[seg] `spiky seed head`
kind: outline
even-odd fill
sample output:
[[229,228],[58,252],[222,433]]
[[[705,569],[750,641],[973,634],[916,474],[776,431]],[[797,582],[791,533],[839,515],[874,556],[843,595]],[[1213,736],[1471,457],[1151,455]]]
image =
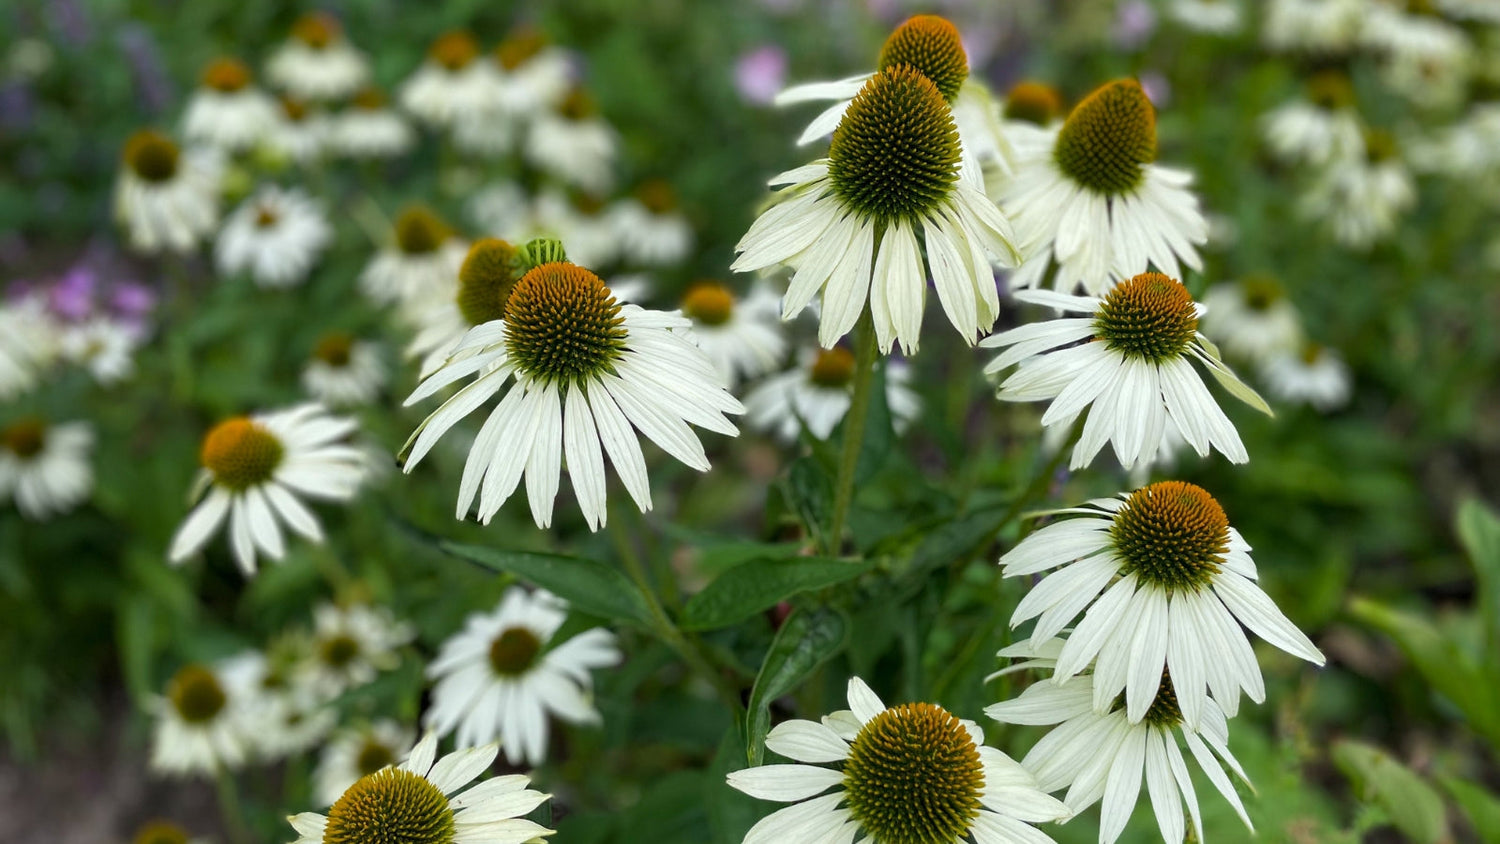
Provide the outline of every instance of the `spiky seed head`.
[[952,103],[969,74],[967,57],[958,29],[945,18],[934,15],[918,15],[910,18],[895,29],[883,45],[877,64],[879,72],[901,65],[909,65],[931,80],[947,102]]
[[568,93],[557,107],[558,113],[566,119],[577,121],[592,118],[598,114],[598,107],[592,96],[583,88],[575,85]]
[[1180,282],[1160,273],[1148,272],[1119,283],[1107,293],[1094,318],[1095,337],[1128,357],[1159,363],[1181,356],[1196,336],[1198,322],[1196,306],[1191,296]]
[[506,343],[508,354],[522,372],[534,379],[560,385],[581,384],[611,370],[623,352],[627,335],[619,303],[597,275],[569,262],[545,263],[527,272],[516,284],[506,304]]
[[1264,312],[1285,298],[1285,291],[1276,277],[1267,273],[1252,273],[1244,276],[1239,283],[1246,306],[1255,311]]
[[451,235],[451,230],[443,219],[427,206],[419,204],[412,204],[404,208],[396,220],[394,229],[398,247],[404,253],[410,255],[424,255],[437,251]]
[[335,331],[324,334],[318,341],[314,349],[314,358],[334,368],[342,368],[348,366],[350,361],[355,339],[349,332]]
[[852,743],[843,770],[845,794],[851,817],[858,823],[864,835],[883,844],[951,844],[964,839],[980,809],[984,779],[982,763],[975,742],[960,720],[938,705],[911,703],[889,708],[866,723]]
[[675,210],[678,205],[676,193],[669,182],[663,179],[653,178],[644,181],[638,185],[634,191],[635,198],[650,211],[655,214],[664,214]]
[[247,417],[235,417],[222,422],[209,431],[202,444],[200,452],[201,463],[212,475],[215,483],[233,491],[241,491],[270,481],[285,454],[283,443],[263,425]]
[[1138,187],[1144,178],[1143,166],[1155,160],[1157,152],[1156,117],[1154,108],[1138,82],[1133,79],[1121,79],[1103,85],[1074,107],[1059,133],[1054,146],[1054,160],[1061,171],[1072,180],[1094,192],[1110,196],[1125,194]]
[[40,417],[22,417],[0,431],[0,445],[21,460],[29,460],[42,452],[46,442],[46,424]]
[[362,778],[346,790],[329,811],[323,838],[324,844],[452,844],[455,832],[454,813],[446,796],[426,778],[401,768],[384,768]]
[[140,827],[132,839],[132,844],[187,844],[189,839],[185,830],[173,823],[162,820],[153,820]]
[[473,326],[504,318],[506,302],[519,276],[516,249],[506,241],[496,238],[483,238],[473,243],[459,271],[456,303],[464,319]]
[[496,60],[504,70],[514,70],[539,53],[549,45],[548,39],[541,31],[533,27],[524,25],[514,28],[494,50]]
[[721,283],[706,280],[694,283],[685,294],[681,306],[684,313],[696,322],[711,326],[723,325],[729,321],[732,316],[735,302],[735,297],[729,288]]
[[368,737],[361,746],[356,755],[356,769],[361,776],[371,774],[395,762],[395,754],[393,749],[372,737]]
[[433,41],[429,48],[430,59],[450,72],[462,70],[472,63],[479,53],[479,46],[475,38],[465,30],[454,30],[443,34]]
[[202,73],[201,80],[204,87],[222,93],[233,93],[247,88],[252,79],[251,70],[242,62],[232,57],[220,57],[209,64]]
[[354,108],[364,111],[376,111],[385,107],[388,101],[386,95],[380,88],[373,86],[365,86],[354,95],[350,102]]
[[1162,481],[1133,492],[1113,519],[1109,532],[1113,548],[1120,562],[1122,575],[1133,573],[1144,583],[1156,585],[1171,591],[1184,590],[1196,592],[1208,587],[1221,569],[1229,547],[1229,522],[1221,506],[1207,491],[1193,484],[1177,481]]
[[1312,103],[1323,110],[1332,111],[1353,107],[1356,100],[1355,91],[1349,78],[1343,71],[1328,69],[1313,74],[1307,81],[1307,96]]
[[854,355],[846,348],[839,346],[833,348],[819,350],[810,369],[810,380],[815,385],[827,388],[844,388],[850,384],[854,373],[855,361]]
[[1061,95],[1054,87],[1037,81],[1025,80],[1012,87],[1007,95],[1005,106],[1005,116],[1012,120],[1023,121],[1042,126],[1049,125],[1060,117],[1063,112],[1063,105]]
[[342,28],[337,18],[326,12],[312,12],[303,15],[293,24],[292,37],[306,46],[316,50],[325,49],[341,36]]
[[219,715],[227,703],[227,695],[214,672],[202,664],[190,664],[180,668],[167,685],[166,697],[178,715],[184,722],[195,725],[209,722]]

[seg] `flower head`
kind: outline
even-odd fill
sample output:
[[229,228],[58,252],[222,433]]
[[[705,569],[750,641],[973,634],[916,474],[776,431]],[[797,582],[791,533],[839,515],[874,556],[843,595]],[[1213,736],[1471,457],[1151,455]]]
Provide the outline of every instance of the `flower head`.
[[164,134],[151,130],[142,130],[132,135],[123,147],[121,172],[115,188],[115,215],[127,231],[132,246],[144,252],[174,251],[186,252],[212,231],[217,222],[219,169],[216,159],[207,151],[183,152],[175,142]]
[[93,487],[94,475],[91,459],[94,440],[93,428],[87,422],[75,422],[53,425],[38,417],[21,417],[0,428],[0,502],[13,497],[22,515],[28,519],[45,520],[70,510],[89,497]]

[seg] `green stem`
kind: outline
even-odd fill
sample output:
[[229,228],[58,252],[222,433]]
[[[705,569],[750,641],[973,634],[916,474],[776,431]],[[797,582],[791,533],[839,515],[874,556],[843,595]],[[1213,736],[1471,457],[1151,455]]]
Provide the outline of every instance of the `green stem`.
[[1023,513],[1025,509],[1043,496],[1049,487],[1056,472],[1066,459],[1081,436],[1083,423],[1081,419],[1075,425],[1067,440],[1061,444],[1042,469],[1032,480],[1026,489],[1014,500],[1001,521],[997,534]]
[[830,556],[837,556],[842,548],[842,536],[853,494],[854,478],[862,445],[872,386],[873,366],[877,351],[871,312],[867,306],[855,327],[855,367],[851,405],[845,417],[844,432],[832,513],[828,533],[825,537],[825,552]]
[[222,821],[231,844],[249,844],[248,831],[239,799],[235,780],[223,765],[216,765],[215,780],[217,797]]

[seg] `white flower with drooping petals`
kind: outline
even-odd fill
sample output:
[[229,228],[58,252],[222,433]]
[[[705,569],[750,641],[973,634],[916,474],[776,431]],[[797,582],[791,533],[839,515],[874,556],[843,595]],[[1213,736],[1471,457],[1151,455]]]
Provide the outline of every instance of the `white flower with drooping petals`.
[[352,95],[368,81],[370,71],[367,58],[344,37],[339,21],[328,13],[315,12],[303,15],[294,25],[289,39],[279,46],[267,61],[266,74],[271,83],[299,99],[311,101],[325,101],[342,99]]
[[0,430],[0,502],[13,498],[20,513],[28,519],[42,521],[69,511],[88,498],[94,486],[94,474],[91,459],[95,439],[92,427],[88,422],[73,422],[50,425],[37,417],[18,419]]
[[123,164],[114,191],[114,211],[116,219],[126,230],[132,247],[146,253],[167,251],[186,253],[212,232],[218,220],[218,194],[221,162],[214,152],[206,148],[182,150],[165,135],[144,129],[132,136],[124,147]]
[[58,339],[60,332],[55,320],[40,297],[29,296],[14,302],[0,301],[0,401],[7,401],[33,388],[42,370],[53,362],[59,350]]
[[347,105],[330,119],[327,140],[332,148],[345,155],[355,158],[387,158],[406,153],[416,142],[415,132],[406,119],[387,104],[385,96],[378,88],[365,87]]
[[286,288],[304,282],[332,238],[332,228],[318,204],[299,188],[283,189],[274,185],[265,185],[245,201],[229,216],[220,232],[215,251],[216,262],[221,273],[228,275],[246,271],[258,286],[268,288]]
[[1272,397],[1288,403],[1305,403],[1324,413],[1330,412],[1348,403],[1352,390],[1352,378],[1347,366],[1335,350],[1315,343],[1305,343],[1299,348],[1294,347],[1269,358],[1263,363],[1260,375]]
[[458,282],[451,296],[434,299],[422,307],[414,309],[410,317],[416,333],[405,351],[409,357],[421,357],[419,377],[425,379],[440,368],[469,330],[489,322],[502,319],[509,293],[520,276],[518,251],[509,242],[496,238],[481,238],[474,242],[458,272]]
[[357,727],[343,730],[331,739],[323,750],[313,775],[314,789],[318,805],[331,806],[358,780],[392,764],[408,755],[415,740],[415,731],[387,718]]
[[331,332],[320,339],[302,374],[302,386],[308,395],[330,407],[357,407],[373,403],[385,386],[389,377],[379,343],[357,340],[353,336],[343,332]]
[[743,380],[756,378],[776,368],[786,356],[787,340],[779,318],[779,297],[764,283],[756,284],[745,298],[738,300],[726,285],[705,281],[691,286],[682,300],[681,311],[693,321],[690,337],[709,358],[727,386],[732,389]]
[[329,148],[335,126],[328,114],[316,106],[311,106],[301,101],[282,96],[278,118],[274,121],[265,137],[263,147],[274,155],[282,156],[299,165],[306,166],[313,164],[324,155]]
[[273,99],[254,85],[248,67],[235,59],[221,58],[210,64],[203,74],[201,86],[192,93],[184,111],[183,124],[184,137],[191,143],[212,145],[229,152],[239,152],[250,148],[260,141],[276,118],[277,110]]
[[1353,46],[1362,26],[1367,7],[1367,0],[1267,0],[1262,34],[1264,43],[1273,50],[1300,51],[1315,53],[1339,53]]
[[1338,243],[1352,250],[1366,251],[1398,229],[1401,216],[1415,205],[1417,198],[1416,184],[1409,169],[1398,153],[1394,140],[1385,132],[1367,131],[1363,155],[1335,162],[1323,171],[1299,200],[1298,209],[1303,217],[1320,225],[1328,231]]
[[440,217],[426,206],[414,204],[403,209],[394,222],[392,243],[382,247],[364,268],[359,279],[361,290],[374,302],[387,305],[394,304],[406,308],[420,308],[433,301],[452,295],[460,267],[468,250],[468,244],[456,235]]
[[1236,282],[1214,285],[1204,294],[1203,303],[1206,311],[1201,321],[1202,332],[1220,346],[1227,355],[1254,362],[1258,362],[1299,346],[1302,336],[1301,322],[1296,308],[1275,279],[1269,276],[1251,274]]
[[481,56],[478,43],[468,32],[451,31],[438,37],[429,48],[427,59],[399,89],[398,99],[405,110],[431,126],[442,128],[451,127],[459,115],[484,109],[495,95],[498,79],[493,64]]
[[1171,18],[1184,27],[1196,32],[1225,36],[1232,35],[1239,32],[1243,24],[1243,11],[1238,0],[1171,0],[1167,10]]
[[1362,122],[1356,109],[1354,91],[1347,76],[1336,71],[1324,71],[1309,79],[1306,98],[1290,101],[1267,113],[1261,120],[1263,137],[1272,154],[1281,161],[1293,164],[1309,164],[1323,166],[1359,154],[1363,147],[1363,133]]
[[96,316],[82,323],[67,326],[61,330],[59,342],[62,359],[72,364],[84,367],[101,386],[112,386],[131,377],[135,371],[133,354],[142,341],[141,331],[136,327],[101,316]]
[[394,669],[400,662],[398,650],[415,639],[416,631],[409,623],[398,620],[387,607],[356,605],[342,607],[331,604],[322,604],[315,608],[311,658],[305,665],[308,685],[327,700],[373,681],[379,672]]
[[693,232],[691,224],[677,209],[675,193],[667,183],[661,180],[651,180],[638,187],[633,197],[617,201],[606,212],[609,223],[615,228],[622,259],[637,266],[660,267],[679,263],[687,257],[693,245]]
[[245,678],[228,676],[221,666],[190,664],[179,669],[168,684],[163,695],[149,702],[148,708],[156,718],[149,763],[152,772],[181,776],[199,774],[211,777],[221,771],[232,771],[244,765],[254,754],[253,736],[249,735],[248,705],[254,692],[240,682]]
[[[750,390],[745,399],[748,424],[755,429],[770,432],[785,443],[796,442],[804,426],[816,438],[826,440],[851,407],[855,362],[853,354],[842,346],[831,349],[807,350],[803,354],[797,368],[767,378]],[[887,402],[895,431],[899,434],[921,413],[921,399],[909,386],[910,368],[903,360],[889,360],[886,366]]]
[[538,112],[555,107],[564,101],[574,84],[575,73],[571,56],[565,49],[549,45],[545,36],[538,30],[525,25],[512,30],[493,52],[493,58],[499,77],[494,107],[512,119],[525,118]]
[[564,184],[595,194],[606,194],[614,184],[614,169],[619,143],[618,135],[612,126],[600,116],[591,98],[581,89],[576,89],[554,110],[548,110],[532,115],[525,131],[522,152],[528,163]]

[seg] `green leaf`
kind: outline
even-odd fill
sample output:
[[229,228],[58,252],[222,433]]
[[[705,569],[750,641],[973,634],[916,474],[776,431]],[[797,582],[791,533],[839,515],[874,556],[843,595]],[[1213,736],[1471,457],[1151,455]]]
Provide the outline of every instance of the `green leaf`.
[[1271,408],[1255,390],[1245,383],[1221,360],[1219,351],[1215,345],[1200,335],[1199,340],[1204,346],[1207,356],[1206,362],[1209,373],[1231,394],[1251,407],[1271,417],[1275,415]]
[[742,844],[747,832],[765,813],[764,804],[729,786],[725,778],[732,771],[740,768],[746,756],[743,733],[738,728],[731,728],[725,733],[718,750],[708,770],[709,775],[703,785],[710,829],[714,844]]
[[1419,844],[1437,844],[1451,840],[1443,800],[1435,789],[1415,773],[1378,747],[1351,740],[1342,740],[1334,746],[1332,754],[1335,762],[1351,781],[1364,799],[1381,807],[1400,830]]
[[746,737],[747,755],[751,766],[759,766],[763,758],[765,736],[769,730],[769,707],[771,702],[791,691],[816,668],[843,647],[847,624],[840,613],[825,607],[794,611],[781,627],[767,652],[751,692],[746,719]]
[[1440,782],[1455,802],[1459,805],[1484,844],[1500,844],[1500,798],[1474,782],[1456,777],[1443,777]]
[[590,559],[534,552],[514,551],[440,541],[437,546],[444,552],[492,570],[514,574],[567,600],[579,611],[612,620],[648,624],[651,617],[649,608],[635,585],[613,567]]
[[810,535],[821,543],[821,537],[827,529],[827,523],[831,517],[833,491],[829,477],[817,461],[813,457],[804,456],[793,462],[789,472],[787,484],[787,498]]
[[1478,615],[1485,623],[1486,658],[1492,666],[1500,666],[1500,518],[1481,501],[1470,498],[1460,504],[1456,519],[1456,532],[1475,570],[1478,582]]
[[783,559],[758,559],[740,565],[724,573],[688,601],[683,610],[681,625],[686,630],[704,630],[727,626],[776,605],[781,601],[803,592],[819,589],[852,579],[870,570],[873,562],[851,562],[819,557],[792,557]]

